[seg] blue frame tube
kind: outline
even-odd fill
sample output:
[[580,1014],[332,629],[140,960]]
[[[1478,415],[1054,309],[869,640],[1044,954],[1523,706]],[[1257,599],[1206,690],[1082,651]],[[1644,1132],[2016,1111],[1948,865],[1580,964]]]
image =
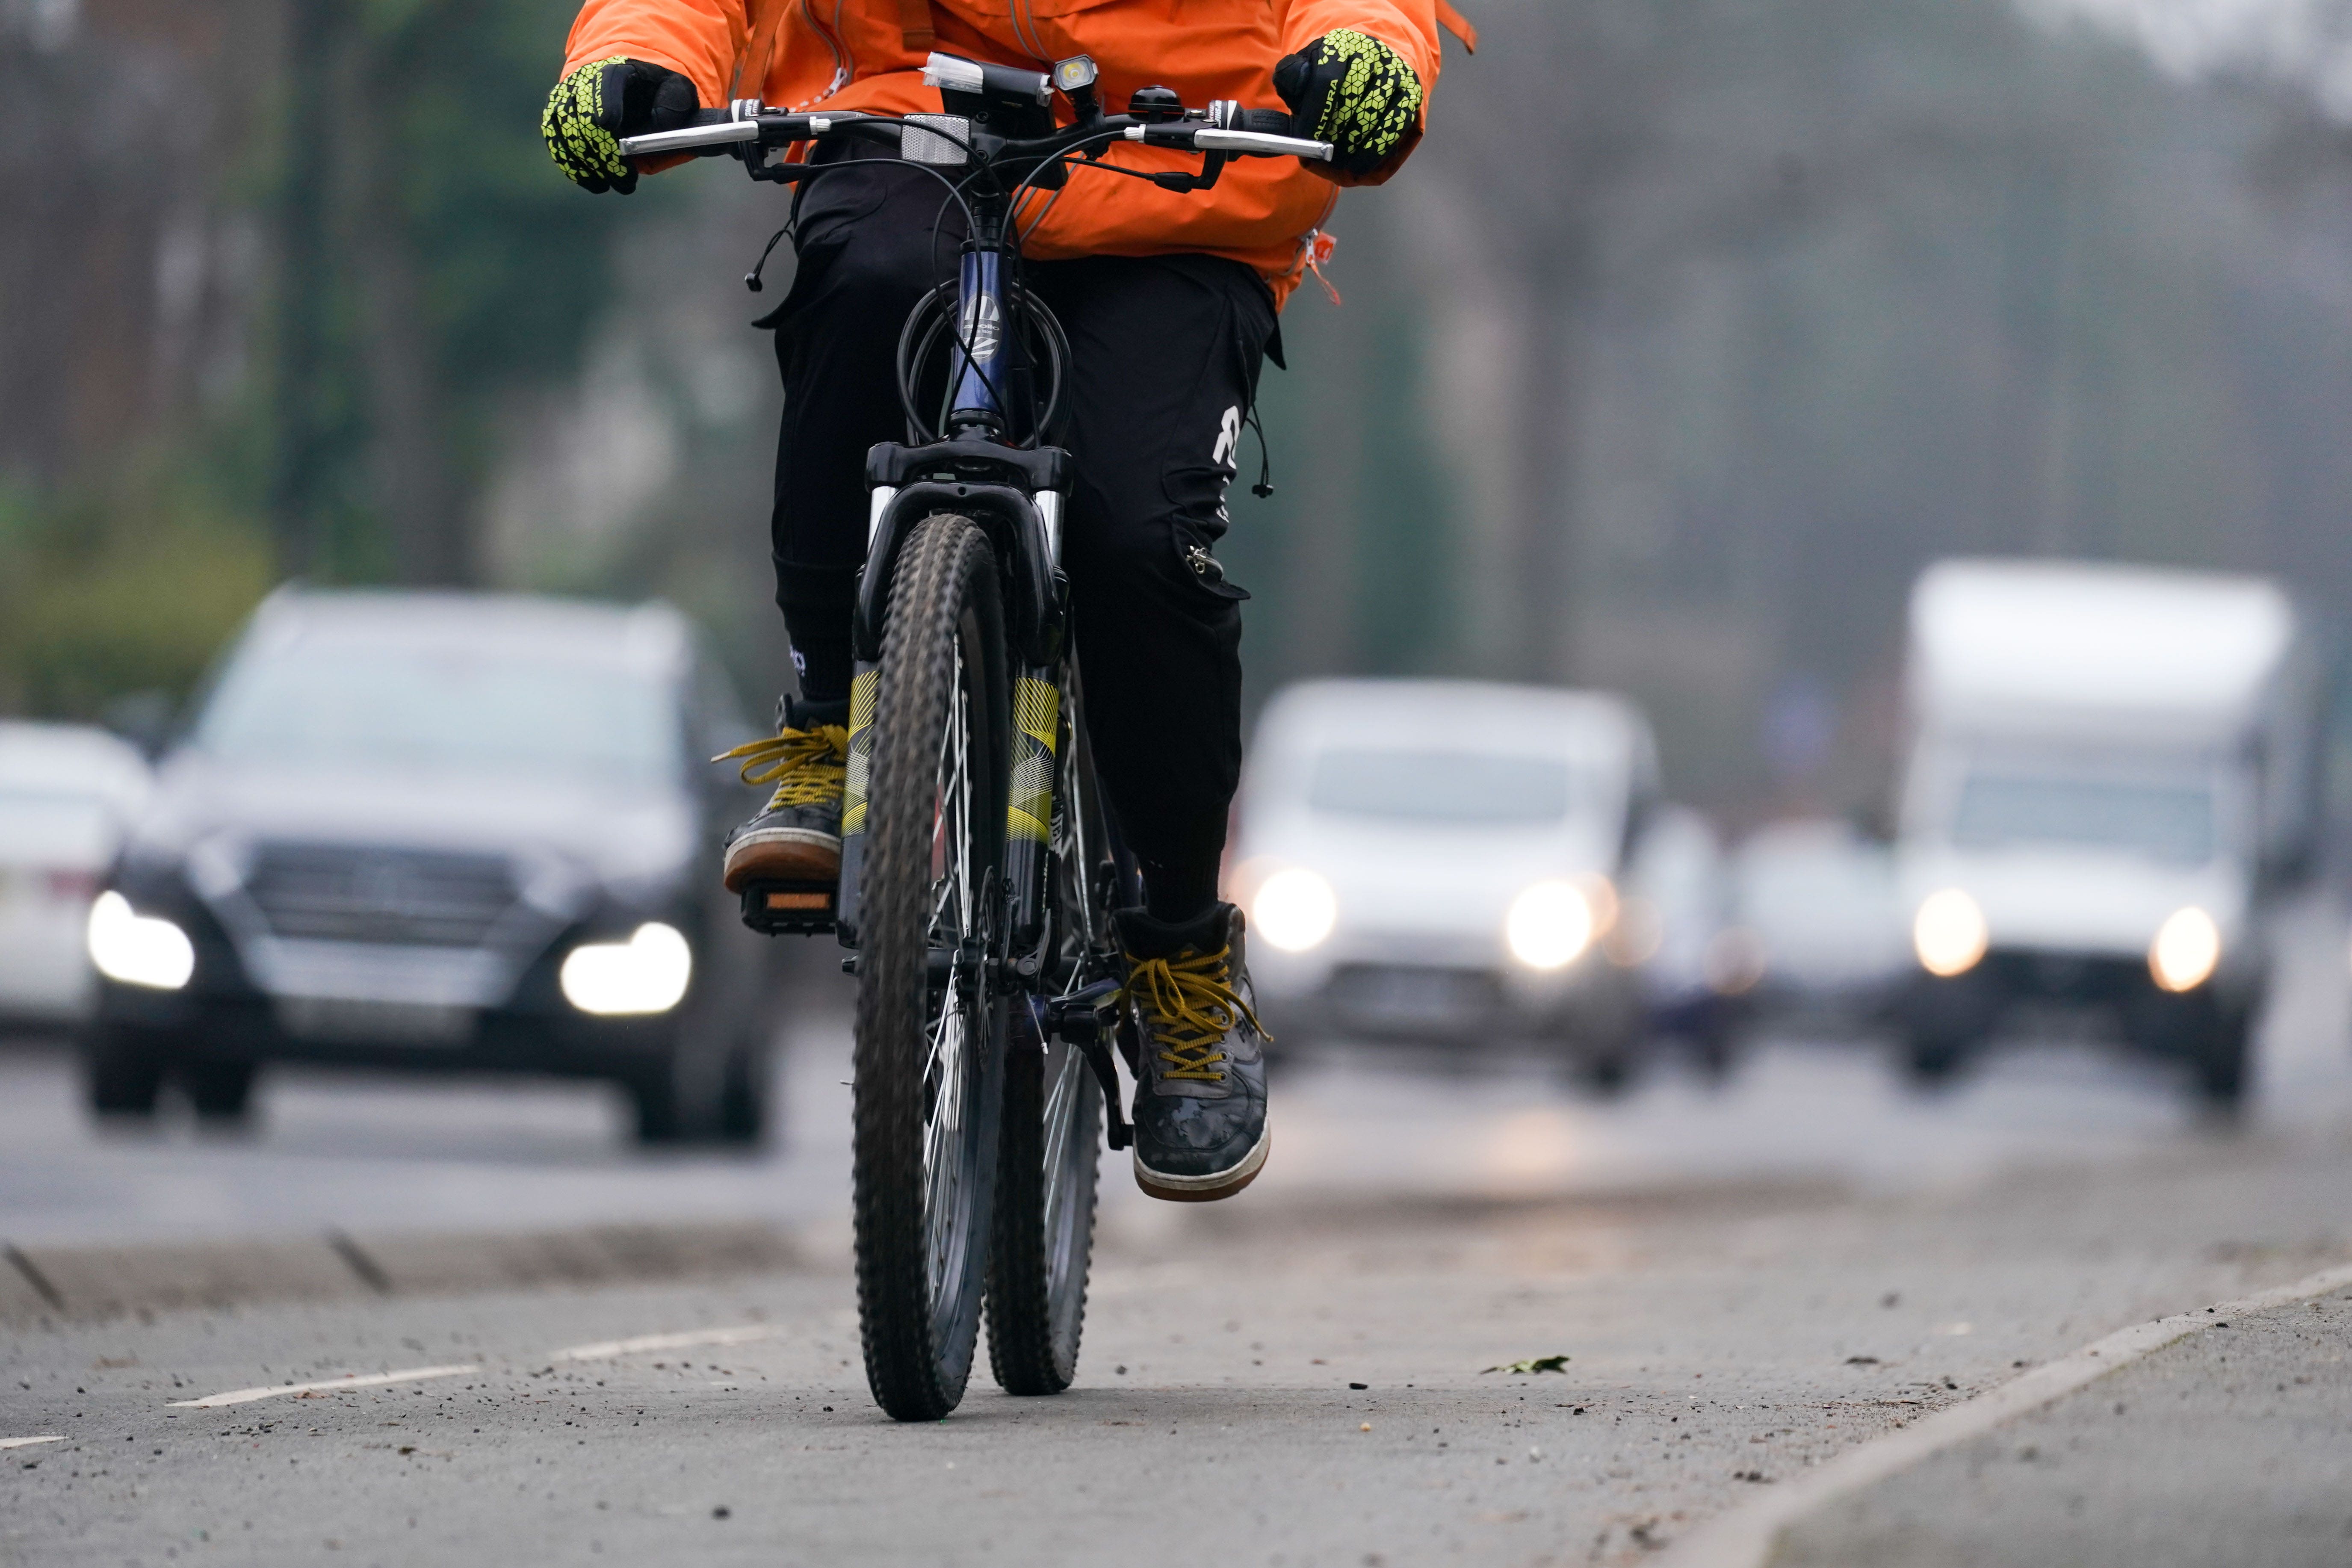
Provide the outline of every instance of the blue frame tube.
[[951,430],[961,425],[983,424],[1002,433],[1006,417],[1001,395],[1013,367],[1010,333],[1011,323],[1003,291],[1003,255],[991,249],[971,249],[961,254],[959,270],[959,298],[952,363],[955,387],[947,425]]

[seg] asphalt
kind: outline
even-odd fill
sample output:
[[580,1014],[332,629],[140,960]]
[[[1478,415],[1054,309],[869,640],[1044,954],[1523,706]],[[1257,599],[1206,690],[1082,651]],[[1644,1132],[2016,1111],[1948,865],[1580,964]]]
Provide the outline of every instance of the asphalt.
[[[2337,1131],[2212,1135],[2118,1166],[2021,1171],[1934,1191],[1875,1196],[1831,1183],[1751,1183],[1576,1200],[1307,1201],[1185,1212],[1147,1247],[1116,1237],[1099,1269],[1079,1388],[1053,1400],[1008,1399],[980,1380],[948,1422],[908,1428],[881,1419],[863,1391],[846,1258],[812,1246],[795,1269],[719,1282],[299,1302],[20,1328],[0,1335],[0,1440],[57,1436],[1,1453],[0,1560],[25,1563],[650,1562],[795,1563],[1183,1563],[1299,1564],[1630,1563],[1838,1454],[1990,1389],[2116,1327],[2283,1283],[2352,1257],[2352,1138]],[[2340,1416],[2352,1392],[2315,1367],[2310,1389]],[[292,1384],[328,1384],[210,1407],[176,1403]],[[1557,1374],[1481,1370],[1551,1353],[1570,1357]],[[2244,1494],[2242,1529],[2270,1528],[2260,1494]]]
[[[862,1387],[847,1254],[845,1029],[837,995],[812,987],[787,1020],[782,1137],[758,1156],[643,1159],[618,1139],[616,1107],[597,1089],[279,1077],[252,1136],[93,1134],[55,1057],[0,1056],[0,1234],[42,1279],[0,1267],[0,1564],[632,1563],[1175,1564],[1636,1563],[1685,1549],[1867,1457],[1908,1447],[2116,1332],[2304,1279],[2352,1258],[2352,1008],[2340,913],[2316,903],[2288,941],[2286,977],[2263,1029],[2257,1099],[2234,1123],[2195,1116],[2167,1072],[2026,1041],[1937,1098],[1908,1095],[1870,1052],[1780,1041],[1716,1087],[1667,1062],[1620,1100],[1579,1100],[1540,1067],[1366,1053],[1307,1063],[1276,1082],[1277,1160],[1242,1200],[1202,1208],[1142,1201],[1112,1164],[1079,1386],[1054,1400],[1009,1399],[981,1375],[950,1420],[910,1428],[880,1419]],[[1782,1549],[1906,1563],[1949,1530],[1957,1562],[2075,1562],[2044,1515],[2074,1499],[2142,1564],[2263,1562],[2327,1539],[2294,1499],[2329,1496],[2324,1464],[2351,1399],[2326,1303],[2240,1387],[2233,1321],[2116,1378],[2180,1368],[2171,1398],[2085,1391],[1999,1428],[2011,1458],[1969,1468],[1945,1453],[1802,1513]],[[2177,1507],[2186,1523],[2132,1536],[2126,1514]],[[1559,1354],[1557,1373],[1483,1370]],[[2014,1432],[2083,1421],[2047,1443]]]
[[1784,1532],[1769,1560],[1773,1568],[1850,1568],[1899,1563],[1916,1568],[1982,1568],[2021,1562],[2098,1568],[2192,1563],[2252,1568],[2337,1568],[2352,1560],[2352,1291],[2214,1321],[2209,1331],[2185,1337],[2048,1407],[1947,1450],[1855,1496],[1832,1501]]

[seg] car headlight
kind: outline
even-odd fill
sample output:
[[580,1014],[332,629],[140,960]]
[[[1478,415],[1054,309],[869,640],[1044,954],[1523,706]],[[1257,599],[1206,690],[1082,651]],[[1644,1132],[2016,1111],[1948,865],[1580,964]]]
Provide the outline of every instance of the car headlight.
[[1968,972],[1982,959],[1989,945],[1989,929],[1983,912],[1974,899],[1960,889],[1947,889],[1929,896],[1920,905],[1912,926],[1915,952],[1921,966],[1936,976],[1949,978]]
[[562,963],[559,977],[563,994],[580,1011],[600,1016],[646,1015],[667,1012],[684,997],[691,976],[692,952],[684,936],[675,928],[658,921],[641,924],[626,942],[585,943],[573,949]]
[[1517,961],[1539,971],[1562,968],[1581,955],[1593,941],[1601,926],[1595,898],[1585,889],[1567,881],[1543,881],[1527,888],[1515,899],[1507,913],[1505,929],[1507,946]]
[[121,983],[164,990],[177,990],[185,986],[194,973],[194,956],[192,942],[180,927],[165,919],[138,915],[121,894],[111,890],[100,894],[92,904],[86,926],[86,943],[90,961],[102,975]]
[[2221,949],[2221,932],[2212,917],[2200,909],[2191,905],[2177,910],[2163,922],[2149,947],[2147,962],[2154,982],[2164,991],[2178,993],[2193,989],[2210,978],[2217,967]]
[[1292,952],[1307,952],[1327,940],[1336,924],[1338,911],[1335,893],[1326,879],[1311,870],[1293,867],[1272,874],[1258,889],[1250,906],[1251,930],[1275,948]]

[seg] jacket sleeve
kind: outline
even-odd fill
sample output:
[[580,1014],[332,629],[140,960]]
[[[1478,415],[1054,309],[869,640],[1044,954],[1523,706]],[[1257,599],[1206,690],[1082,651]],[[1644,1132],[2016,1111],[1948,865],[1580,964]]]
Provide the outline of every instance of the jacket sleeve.
[[1282,23],[1281,46],[1284,54],[1296,53],[1330,31],[1346,28],[1367,34],[1392,47],[1414,71],[1423,89],[1422,114],[1425,125],[1428,98],[1439,73],[1441,52],[1436,0],[1292,0]]
[[565,75],[586,62],[620,56],[666,67],[691,79],[705,108],[728,104],[752,28],[745,0],[585,0],[566,42]]

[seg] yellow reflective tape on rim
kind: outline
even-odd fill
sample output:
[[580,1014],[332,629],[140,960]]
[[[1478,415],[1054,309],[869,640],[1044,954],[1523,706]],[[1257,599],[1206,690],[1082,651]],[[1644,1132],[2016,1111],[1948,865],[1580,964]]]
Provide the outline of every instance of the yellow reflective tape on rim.
[[871,728],[875,712],[878,671],[869,668],[857,673],[852,682],[848,748],[844,793],[841,831],[845,836],[863,832],[866,813],[872,745]]
[[1014,752],[1006,828],[1008,839],[1045,843],[1049,837],[1053,801],[1054,763],[1058,724],[1059,690],[1055,682],[1024,677],[1014,682]]

